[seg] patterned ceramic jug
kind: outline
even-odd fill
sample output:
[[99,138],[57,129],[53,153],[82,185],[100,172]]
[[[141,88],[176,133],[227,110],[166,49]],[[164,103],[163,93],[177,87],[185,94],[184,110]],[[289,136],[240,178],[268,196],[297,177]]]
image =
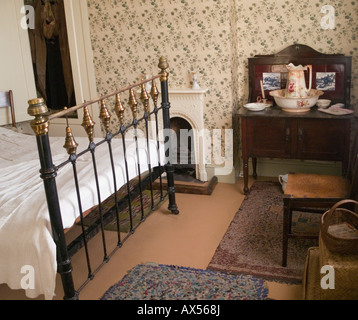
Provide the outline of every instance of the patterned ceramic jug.
[[[304,67],[301,65],[295,66],[291,63],[285,67],[289,70],[288,75],[286,93],[286,97],[291,98],[307,98],[312,87],[312,65],[308,65]],[[304,73],[304,70],[306,70],[309,69],[309,87],[307,90],[306,85]]]

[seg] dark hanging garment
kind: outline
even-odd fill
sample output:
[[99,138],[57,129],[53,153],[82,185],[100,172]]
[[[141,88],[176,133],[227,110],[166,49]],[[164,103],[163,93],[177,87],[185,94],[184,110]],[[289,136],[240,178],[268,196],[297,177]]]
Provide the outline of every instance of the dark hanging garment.
[[47,106],[51,109],[62,109],[68,105],[68,99],[65,82],[62,63],[58,37],[57,37],[50,41],[46,41],[47,56],[46,60],[46,84]]
[[33,62],[37,88],[40,94],[46,101],[50,109],[63,109],[65,106],[70,107],[75,104],[73,79],[68,41],[64,7],[63,0],[37,0],[34,5],[35,11],[35,29],[29,31]]

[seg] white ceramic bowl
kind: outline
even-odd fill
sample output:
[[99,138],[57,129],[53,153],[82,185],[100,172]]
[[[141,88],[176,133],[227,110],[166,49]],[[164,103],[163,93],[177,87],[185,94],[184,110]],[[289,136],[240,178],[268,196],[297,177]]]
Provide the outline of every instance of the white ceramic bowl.
[[315,104],[320,108],[326,108],[331,104],[331,100],[325,99],[318,99],[317,103]]
[[285,97],[286,89],[281,90],[276,90],[269,93],[275,100],[276,104],[280,107],[285,111],[292,112],[304,112],[308,111],[316,104],[318,99],[323,93],[322,91],[313,89],[311,89],[307,98],[293,98]]
[[251,111],[260,111],[264,110],[267,106],[266,104],[260,103],[249,103],[244,106],[245,108]]

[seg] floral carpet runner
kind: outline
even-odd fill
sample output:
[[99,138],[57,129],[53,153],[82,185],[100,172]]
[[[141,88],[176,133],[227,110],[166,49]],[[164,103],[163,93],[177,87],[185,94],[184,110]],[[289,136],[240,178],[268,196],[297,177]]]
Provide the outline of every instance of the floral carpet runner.
[[194,269],[190,268],[156,264],[147,264],[134,267],[121,281],[110,288],[104,295],[101,300],[267,300],[268,290],[265,281],[248,275],[232,275],[215,271]]
[[[149,216],[153,211],[151,207],[152,204],[151,199],[151,192],[148,188],[142,192],[142,200],[140,195],[131,201],[132,213],[132,223],[134,227],[140,223],[142,216],[142,212],[141,203],[143,203],[143,213],[145,217]],[[130,232],[131,229],[129,211],[128,206],[127,206],[119,212],[118,215],[120,226],[120,231],[126,233]],[[95,206],[91,211],[84,219],[84,225],[89,226],[99,219],[99,208]],[[113,194],[102,203],[103,214],[108,211],[115,206],[115,199]],[[161,190],[153,190],[153,197],[154,205],[156,209],[160,207],[163,203],[161,199]],[[117,218],[114,216],[105,226],[105,230],[117,231]],[[126,195],[127,195],[127,186],[123,185],[117,193],[118,199],[120,199]],[[130,181],[130,191],[139,184],[136,178]]]
[[[275,280],[290,283],[301,283],[303,274],[305,260],[309,248],[317,246],[319,240],[293,238],[288,241],[288,263],[286,268],[282,267],[282,241],[283,195],[280,184],[275,182],[256,181],[251,188],[250,194],[246,197],[218,247],[207,269],[232,273],[249,274],[269,280]],[[292,230],[297,234],[311,234],[319,231],[319,223],[321,215],[315,214],[293,212]]]

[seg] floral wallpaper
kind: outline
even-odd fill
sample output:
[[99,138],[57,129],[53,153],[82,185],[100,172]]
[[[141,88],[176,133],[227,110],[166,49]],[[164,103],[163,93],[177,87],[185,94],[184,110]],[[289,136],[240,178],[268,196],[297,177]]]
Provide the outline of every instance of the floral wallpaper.
[[[227,45],[231,44],[231,36],[229,19],[230,13],[228,2],[220,0],[198,1],[177,0],[173,1],[163,0],[137,0],[107,1],[89,0],[88,2],[98,89],[101,92],[114,89],[141,77],[142,73],[157,74],[159,57],[167,56],[170,66],[170,88],[189,88],[192,77],[190,72],[194,71],[198,73],[198,81],[201,87],[210,89],[207,98],[206,122],[209,127],[217,128],[217,126],[225,128],[231,126],[231,110],[232,106],[231,87],[231,50],[227,50]],[[215,125],[211,122],[215,118]]]
[[295,43],[305,44],[322,53],[341,53],[353,57],[352,91],[351,102],[354,108],[358,110],[358,44],[357,40],[358,28],[358,0],[332,0],[328,3],[334,10],[334,29],[323,29],[321,23],[326,14],[320,10],[327,2],[322,0],[278,1],[210,0],[189,1],[184,0],[87,0],[89,12],[91,36],[94,55],[98,91],[104,93],[140,79],[143,73],[156,74],[159,56],[167,56],[170,66],[170,88],[189,88],[191,84],[191,71],[197,72],[200,86],[209,89],[206,98],[205,123],[208,129],[238,129],[232,119],[232,114],[248,100],[248,66],[247,59],[257,54],[273,54]]

